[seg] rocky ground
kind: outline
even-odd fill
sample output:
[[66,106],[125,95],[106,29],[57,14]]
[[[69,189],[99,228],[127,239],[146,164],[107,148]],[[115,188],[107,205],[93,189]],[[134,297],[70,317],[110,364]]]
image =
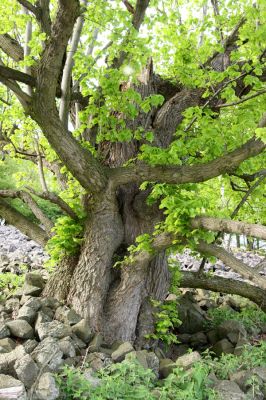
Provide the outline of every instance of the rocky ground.
[[[159,379],[165,379],[177,365],[188,371],[201,357],[201,353],[209,347],[218,357],[223,353],[240,355],[244,345],[250,341],[250,334],[242,323],[236,320],[225,321],[213,329],[208,328],[207,310],[221,304],[233,310],[238,310],[246,306],[229,296],[213,299],[207,291],[184,291],[178,306],[179,317],[182,322],[176,332],[179,343],[167,347],[161,343],[152,351],[136,349],[128,342],[115,343],[111,346],[105,344],[100,334],[93,335],[87,323],[72,309],[51,298],[40,297],[45,284],[46,273],[41,267],[43,262],[47,257],[39,246],[19,234],[14,228],[0,226],[0,272],[8,272],[21,273],[21,259],[29,271],[25,277],[25,284],[15,294],[0,303],[0,399],[9,400],[13,399],[24,400],[51,400],[60,399],[60,393],[53,374],[60,371],[64,365],[83,366],[82,372],[84,377],[94,385],[101,385],[101,380],[95,376],[95,372],[106,366],[128,359],[136,359],[146,368],[151,368]],[[212,386],[220,395],[223,400],[266,399],[266,366],[260,366],[248,371],[241,369],[224,380],[220,380],[214,375],[210,376]],[[259,395],[250,398],[250,387],[247,383],[251,375],[256,375],[261,383]],[[197,261],[188,254],[179,256],[184,268],[196,268]],[[266,331],[266,326],[261,326],[259,331],[252,333],[262,338]],[[217,266],[217,271],[229,272],[225,266]],[[262,257],[255,255],[252,259],[253,263],[260,261]],[[188,353],[188,348],[193,351]]]

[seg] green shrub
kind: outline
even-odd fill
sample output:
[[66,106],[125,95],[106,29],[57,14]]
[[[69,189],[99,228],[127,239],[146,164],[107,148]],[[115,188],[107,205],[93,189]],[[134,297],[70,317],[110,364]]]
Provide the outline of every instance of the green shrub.
[[24,281],[24,276],[15,274],[10,272],[5,272],[7,273],[1,273],[0,276],[0,299],[3,298],[4,298],[3,291],[4,289],[8,289],[10,294],[16,291],[17,288],[22,286],[22,285]]
[[61,393],[61,400],[161,400],[218,400],[218,397],[214,390],[209,387],[209,380],[208,375],[213,371],[219,379],[228,379],[230,374],[240,369],[244,369],[248,370],[254,367],[266,365],[266,343],[262,342],[257,346],[247,346],[241,355],[237,356],[230,354],[222,355],[221,358],[212,358],[210,352],[206,352],[201,361],[194,364],[192,369],[185,371],[181,368],[176,368],[165,380],[157,380],[154,374],[151,370],[143,368],[136,360],[126,360],[121,363],[114,364],[104,369],[97,374],[101,381],[100,386],[94,387],[85,379],[81,370],[66,366],[61,374],[56,377],[59,384]]
[[243,323],[248,332],[260,331],[262,326],[266,324],[266,313],[261,310],[257,305],[250,304],[239,312],[235,311],[230,308],[225,307],[221,307],[215,308],[208,310],[208,315],[209,319],[207,324],[207,328],[213,329],[219,325],[224,321],[232,319],[237,320]]

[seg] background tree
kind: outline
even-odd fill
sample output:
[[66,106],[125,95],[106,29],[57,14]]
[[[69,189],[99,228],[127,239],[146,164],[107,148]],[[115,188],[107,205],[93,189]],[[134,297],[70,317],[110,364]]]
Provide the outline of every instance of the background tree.
[[[169,287],[170,275],[167,263],[167,253],[188,247],[195,251],[220,258],[254,284],[206,278],[201,269],[197,274],[183,273],[181,285],[242,294],[265,308],[266,279],[213,242],[218,238],[213,232],[233,232],[266,239],[264,196],[265,186],[266,91],[265,86],[265,3],[259,0],[255,6],[251,1],[225,2],[158,0],[115,1],[41,0],[7,0],[1,3],[2,27],[0,45],[2,55],[0,69],[1,93],[1,139],[4,163],[10,163],[19,174],[18,188],[4,179],[1,192],[0,211],[2,217],[42,244],[49,238],[48,247],[57,266],[44,292],[67,301],[88,319],[93,330],[103,332],[106,340],[111,342],[118,339],[142,342],[144,335],[152,331],[153,323],[151,299],[164,300]],[[57,208],[52,215],[47,215],[46,201],[55,204]],[[34,183],[29,185],[30,174]]]

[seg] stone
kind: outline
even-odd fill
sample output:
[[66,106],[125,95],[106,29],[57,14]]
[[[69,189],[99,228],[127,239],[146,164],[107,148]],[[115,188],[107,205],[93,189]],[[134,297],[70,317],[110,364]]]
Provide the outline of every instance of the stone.
[[7,324],[0,323],[0,339],[6,338],[10,336],[10,331],[6,325]]
[[92,387],[96,387],[100,385],[101,383],[101,379],[93,375],[93,371],[94,372],[92,368],[86,368],[83,372],[83,377],[89,382]]
[[28,296],[28,295],[32,296],[36,296],[37,297],[41,294],[43,289],[39,288],[40,287],[30,285],[25,283],[23,286],[22,290],[22,294]]
[[15,373],[14,368],[14,367],[16,360],[21,358],[26,355],[25,348],[21,345],[20,345],[10,352],[1,354],[0,355],[0,373],[5,374],[11,374],[11,375]]
[[161,378],[167,378],[173,371],[177,366],[171,359],[166,358],[160,360],[159,369],[159,374]]
[[51,337],[47,337],[35,348],[31,354],[32,358],[36,362],[38,367],[41,368],[45,372],[53,372],[57,371],[60,366],[62,365],[63,361],[63,353],[60,348],[56,339]]
[[56,319],[64,323],[66,323],[70,325],[70,326],[74,325],[78,323],[82,320],[82,317],[75,312],[75,310],[68,308],[70,307],[64,306],[58,307],[55,313],[55,319]]
[[227,336],[230,335],[232,342],[232,343],[236,344],[239,338],[242,337],[246,337],[247,335],[246,329],[242,323],[236,320],[228,320],[226,321],[225,321],[217,327],[217,332],[220,339],[226,338],[230,338]]
[[92,332],[88,323],[85,319],[82,319],[81,321],[76,324],[72,326],[72,332],[78,337],[85,343],[87,344],[91,340],[93,336]]
[[16,346],[16,344],[12,339],[8,338],[3,338],[5,339],[0,339],[0,349],[4,350],[2,351],[0,350],[1,353],[9,352],[13,350]]
[[68,336],[72,333],[70,327],[58,321],[55,320],[51,322],[39,323],[36,327],[36,331],[41,341],[47,337],[52,337],[60,339]]
[[5,303],[5,310],[6,312],[11,313],[15,311],[16,312],[18,311],[19,307],[19,300],[16,298],[12,298],[8,299]]
[[125,359],[130,361],[135,360],[137,360],[144,368],[148,368],[147,355],[147,350],[140,350],[138,351],[132,351],[125,356]]
[[130,342],[125,342],[119,346],[111,355],[112,360],[115,362],[120,362],[124,360],[126,355],[127,354],[135,350]]
[[238,339],[236,346],[234,350],[234,354],[239,356],[240,355],[241,355],[244,349],[249,343],[248,339],[247,339],[243,337],[242,337]]
[[85,349],[86,347],[86,343],[85,343],[73,333],[72,333],[70,337],[71,337],[72,342],[76,350],[76,351],[81,349]]
[[178,327],[178,331],[181,333],[191,334],[199,332],[199,331],[203,331],[205,326],[206,322],[205,312],[196,304],[192,301],[189,294],[180,298],[177,307],[178,313],[178,317],[183,323]]
[[148,368],[152,370],[155,373],[156,377],[159,377],[159,366],[160,362],[158,357],[157,357],[155,353],[151,352],[148,352],[146,358],[148,366]]
[[30,339],[26,341],[23,344],[23,346],[27,354],[33,353],[31,352],[37,347],[38,343],[35,339]]
[[223,381],[218,381],[213,387],[217,394],[224,400],[243,400],[245,399],[245,395],[244,393],[235,382],[227,380],[221,380]]
[[112,359],[105,354],[103,353],[94,352],[96,353],[92,353],[88,354],[85,360],[85,363],[88,363],[93,370],[96,371],[97,371],[103,368],[112,364]]
[[76,353],[74,345],[72,343],[70,338],[68,337],[66,337],[58,342],[59,347],[60,349],[63,353],[63,358],[71,358],[76,356]]
[[24,384],[26,388],[30,388],[36,380],[39,372],[39,369],[37,365],[29,354],[26,354],[25,356],[17,360],[14,366],[17,376],[19,379]]
[[90,342],[88,346],[88,352],[98,352],[101,345],[103,341],[103,337],[100,333],[96,334]]
[[43,289],[45,285],[45,281],[41,275],[37,273],[33,273],[31,272],[25,275],[25,284],[33,287],[37,287],[41,289]]
[[198,332],[192,335],[191,336],[191,342],[190,342],[192,346],[203,346],[207,344],[208,342],[208,340],[206,334],[203,332]]
[[20,319],[27,321],[29,324],[33,324],[37,316],[37,312],[33,309],[32,308],[25,305],[21,307],[18,313],[17,318]]
[[43,374],[42,374],[39,379],[37,385],[35,389],[35,393],[36,399],[41,400],[55,400],[59,398],[60,392],[54,377],[51,373],[47,372]]
[[56,299],[52,297],[46,297],[42,299],[41,300],[42,307],[47,307],[52,309],[55,310],[59,307],[60,307],[61,303]]
[[34,337],[34,333],[32,328],[27,321],[18,319],[16,320],[10,321],[6,323],[6,324],[10,331],[12,336],[14,336],[23,339],[30,339]]
[[27,400],[27,397],[25,388],[23,384],[23,383],[9,375],[0,374],[0,399],[7,400],[15,399],[18,400]]
[[206,333],[208,340],[211,345],[214,345],[218,340],[219,342],[219,337],[216,329],[212,329],[214,330],[211,330]]
[[37,312],[40,308],[42,304],[40,299],[35,297],[30,297],[25,301],[24,306],[30,307],[32,309]]
[[39,325],[40,324],[42,324],[48,322],[52,322],[52,318],[48,315],[43,312],[44,311],[39,311],[37,314],[37,318],[35,324],[35,331]]
[[231,342],[226,339],[223,339],[219,341],[212,347],[212,351],[218,356],[219,356],[223,353],[228,354],[233,354],[234,352],[234,347]]
[[171,357],[174,361],[175,360],[180,357],[187,353],[190,348],[189,345],[185,344],[182,344],[176,345],[175,344],[171,346]]
[[200,354],[196,351],[190,353],[188,353],[180,357],[176,360],[176,366],[181,367],[186,370],[192,367],[194,363],[195,363],[201,360],[201,358]]

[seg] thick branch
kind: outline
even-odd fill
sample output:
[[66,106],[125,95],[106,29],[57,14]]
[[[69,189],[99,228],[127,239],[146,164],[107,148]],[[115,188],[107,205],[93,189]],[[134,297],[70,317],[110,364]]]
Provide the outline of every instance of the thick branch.
[[35,78],[23,72],[1,65],[0,66],[0,76],[6,79],[8,79],[20,82],[25,84],[31,87],[34,87],[36,83]]
[[120,167],[110,170],[110,176],[113,182],[114,187],[130,182],[134,182],[139,184],[145,181],[175,184],[192,183],[203,182],[223,174],[232,172],[245,160],[255,156],[263,152],[266,148],[266,144],[262,141],[254,137],[240,147],[233,151],[204,164],[200,164],[189,166],[164,166],[166,167],[157,166],[153,167],[148,165],[142,164],[131,167]]
[[197,247],[198,251],[204,254],[210,255],[218,258],[231,268],[233,270],[238,273],[242,276],[252,281],[256,284],[258,284],[261,288],[266,289],[266,279],[260,275],[254,270],[250,268],[245,264],[241,261],[236,258],[221,247],[212,244],[208,244],[202,241],[201,240]]
[[22,6],[26,8],[26,9],[34,14],[36,14],[37,10],[37,7],[36,7],[27,0],[17,0]]
[[144,19],[146,10],[149,4],[150,0],[137,0],[137,1],[134,14],[132,23],[135,29],[138,31]]
[[1,34],[0,37],[0,47],[4,52],[6,54],[10,57],[15,61],[17,62],[23,60],[24,57],[23,50],[22,46],[13,38],[8,34],[7,33],[5,34]]
[[63,57],[77,17],[79,13],[79,2],[76,0],[61,0],[56,18],[52,28],[51,38],[47,44],[43,54],[37,74],[36,94],[35,94],[32,106],[31,113],[32,118],[38,123],[47,139],[60,158],[81,185],[92,192],[97,192],[106,186],[106,180],[102,168],[98,162],[89,151],[83,149],[80,145],[67,130],[60,120],[55,102],[56,89],[58,77],[60,73]]
[[247,298],[255,303],[262,308],[262,310],[266,312],[266,299],[265,290],[245,282],[224,278],[217,276],[208,277],[207,275],[203,274],[199,276],[197,273],[182,271],[180,287],[189,288],[196,288],[214,291],[223,293],[234,294]]
[[45,231],[36,224],[32,222],[22,214],[9,205],[6,201],[0,199],[0,214],[10,225],[14,225],[18,229],[24,234],[44,247],[47,243],[48,237]]
[[190,223],[193,228],[202,228],[207,230],[214,231],[233,233],[260,238],[266,240],[266,226],[261,225],[257,224],[251,224],[243,222],[217,218],[199,216],[192,219]]

